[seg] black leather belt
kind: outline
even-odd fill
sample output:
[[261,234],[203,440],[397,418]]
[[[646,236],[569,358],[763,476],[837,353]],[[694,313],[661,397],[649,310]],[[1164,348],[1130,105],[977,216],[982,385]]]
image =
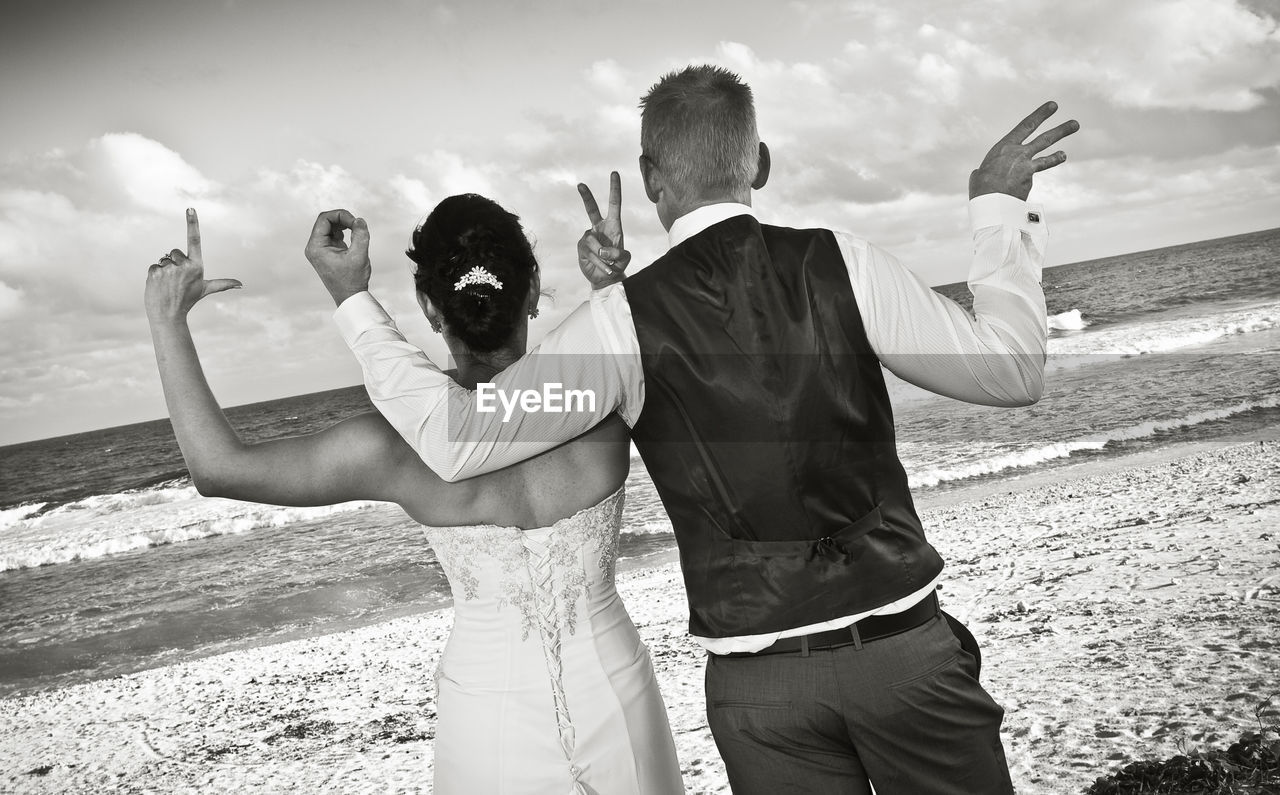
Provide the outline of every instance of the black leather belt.
[[783,638],[756,652],[734,652],[721,656],[730,657],[753,657],[761,655],[799,652],[806,656],[809,651],[834,648],[850,645],[860,646],[864,643],[893,636],[922,625],[940,614],[936,591],[906,610],[898,613],[870,616],[848,627],[800,636]]

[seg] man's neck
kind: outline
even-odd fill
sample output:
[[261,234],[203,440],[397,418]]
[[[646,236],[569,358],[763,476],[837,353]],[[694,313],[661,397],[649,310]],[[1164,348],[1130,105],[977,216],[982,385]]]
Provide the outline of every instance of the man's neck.
[[680,215],[685,215],[701,207],[717,204],[733,203],[748,206],[752,206],[750,192],[740,196],[726,196],[712,199],[700,200],[686,207]]
[[742,214],[754,214],[751,206],[735,201],[704,204],[689,211],[675,220],[668,229],[668,246],[673,247],[713,225]]
[[686,202],[673,203],[670,209],[669,222],[665,224],[665,228],[669,231],[672,225],[682,217],[702,207],[718,204],[730,203],[751,206],[751,191],[748,190],[741,195],[729,195],[699,198]]

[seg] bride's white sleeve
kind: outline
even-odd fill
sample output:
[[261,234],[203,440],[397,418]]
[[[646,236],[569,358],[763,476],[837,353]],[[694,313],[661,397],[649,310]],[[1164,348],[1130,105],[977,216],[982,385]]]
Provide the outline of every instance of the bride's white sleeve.
[[368,291],[350,297],[335,311],[335,321],[362,368],[365,384],[376,408],[440,478],[452,481],[490,472],[528,459],[580,435],[617,410],[630,425],[639,413],[642,389],[638,348],[621,284],[597,291],[545,337],[539,346],[474,391],[461,386],[435,366],[419,348],[408,342],[376,299]]

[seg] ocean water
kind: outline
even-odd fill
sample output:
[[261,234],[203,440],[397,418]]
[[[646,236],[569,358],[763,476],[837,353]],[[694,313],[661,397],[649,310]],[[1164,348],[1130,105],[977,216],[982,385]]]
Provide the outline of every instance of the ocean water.
[[[339,629],[447,604],[448,586],[420,530],[397,506],[370,502],[315,508],[282,508],[200,497],[190,484],[167,419],[0,448],[0,696],[130,671],[276,639]],[[1015,409],[977,407],[942,398],[891,380],[901,457],[917,492],[955,488],[978,479],[1012,477],[1097,456],[1112,456],[1173,443],[1244,437],[1280,422],[1280,228],[1065,266],[1044,273],[1051,335],[1046,395],[1037,406]],[[354,387],[228,409],[227,415],[247,441],[311,432],[370,407],[362,387]],[[622,566],[674,546],[669,523],[641,461],[634,457],[621,542]],[[969,294],[962,284],[939,289],[965,304]]]

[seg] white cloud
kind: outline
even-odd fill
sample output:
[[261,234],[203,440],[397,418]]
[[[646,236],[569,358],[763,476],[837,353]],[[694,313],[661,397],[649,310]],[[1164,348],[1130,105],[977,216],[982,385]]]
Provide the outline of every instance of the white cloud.
[[727,41],[720,42],[717,48],[718,60],[729,69],[750,74],[756,78],[788,80],[795,84],[827,87],[831,85],[831,78],[826,68],[819,64],[805,61],[792,63],[786,63],[780,60],[762,59],[747,45],[738,42]]
[[615,96],[633,92],[631,87],[635,78],[612,59],[593,62],[586,72],[586,76],[591,84],[609,94]]
[[1057,6],[1051,32],[1023,50],[1028,66],[1051,80],[1076,83],[1122,107],[1149,108],[1188,108],[1223,111],[1242,111],[1258,106],[1264,99],[1259,90],[1280,82],[1280,37],[1276,20],[1250,11],[1237,3],[1218,0],[1168,0],[1160,2],[1130,0],[1122,3],[1081,2]]
[[960,98],[961,80],[960,72],[937,53],[927,52],[921,56],[916,68],[916,73],[922,94],[952,105],[956,104]]
[[99,159],[109,181],[118,186],[139,207],[156,212],[170,212],[174,206],[186,206],[207,197],[217,191],[217,186],[201,174],[174,151],[155,141],[134,133],[108,133],[90,143],[89,154]]
[[[808,24],[847,27],[853,36],[840,53],[852,71],[840,72],[840,64],[824,64],[842,79],[867,80],[863,90],[937,97],[948,102],[970,103],[995,80],[1009,82],[1011,88],[1034,87],[1057,94],[1065,87],[1086,92],[1117,108],[1168,109],[1238,112],[1260,107],[1280,81],[1280,27],[1272,11],[1253,10],[1237,0],[1090,0],[1054,4],[1024,0],[987,0],[976,13],[973,4],[932,2],[901,4],[846,3],[806,4],[797,11],[808,16]],[[750,71],[751,63],[739,47],[721,48],[724,61]],[[956,69],[954,76],[940,64]]]
[[280,194],[307,206],[328,209],[339,207],[358,207],[370,200],[370,194],[360,182],[339,165],[327,165],[299,159],[288,172],[262,170],[253,189],[262,194]]
[[423,169],[425,178],[444,196],[466,193],[474,193],[494,197],[494,179],[505,170],[496,163],[473,160],[469,162],[456,152],[441,150],[435,150],[429,153],[417,156],[414,162]]
[[1002,55],[993,47],[980,45],[957,34],[943,31],[936,31],[944,54],[949,63],[959,65],[958,69],[968,75],[987,80],[1012,80],[1017,78],[1017,70],[1009,59]]
[[72,233],[76,230],[79,217],[75,208],[67,197],[53,192],[19,187],[0,190],[0,273],[26,270],[38,264],[39,251],[49,243],[39,234],[43,228],[60,226]]
[[389,187],[395,200],[402,206],[410,208],[419,208],[424,213],[430,209],[436,202],[433,193],[422,180],[406,176],[402,174],[396,174],[389,181]]
[[21,311],[23,304],[23,291],[18,288],[14,288],[0,281],[0,320],[8,318],[17,314]]
[[[338,167],[300,161],[287,171],[267,171],[241,187],[229,189],[208,178],[163,144],[131,134],[110,134],[91,140],[82,147],[4,163],[0,208],[0,366],[5,367],[5,404],[53,414],[40,422],[44,428],[54,415],[123,416],[141,419],[163,413],[141,299],[146,269],[164,250],[186,247],[182,208],[194,204],[200,209],[208,275],[238,276],[246,282],[245,292],[211,297],[191,314],[210,375],[216,382],[230,373],[236,388],[225,393],[260,400],[264,357],[274,345],[292,354],[267,369],[276,375],[322,354],[340,362],[341,344],[330,328],[322,290],[300,254],[308,225],[323,203],[367,199],[374,205],[378,196]],[[238,322],[234,308],[238,302],[256,308],[252,320]]]

